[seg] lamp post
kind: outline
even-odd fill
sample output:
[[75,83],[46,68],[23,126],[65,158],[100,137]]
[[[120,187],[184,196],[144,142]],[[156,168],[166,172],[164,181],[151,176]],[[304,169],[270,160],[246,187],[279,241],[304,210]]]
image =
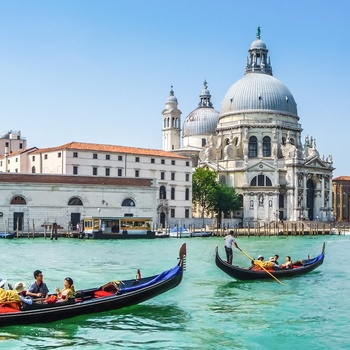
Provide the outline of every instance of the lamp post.
[[101,208],[96,209],[98,210],[99,216],[99,229],[101,229],[101,223],[100,214]]

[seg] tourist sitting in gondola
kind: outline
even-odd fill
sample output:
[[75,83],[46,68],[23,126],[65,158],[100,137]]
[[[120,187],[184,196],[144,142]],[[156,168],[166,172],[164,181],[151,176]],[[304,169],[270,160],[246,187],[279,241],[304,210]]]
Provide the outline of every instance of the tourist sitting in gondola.
[[75,291],[72,278],[68,277],[67,276],[64,280],[64,287],[61,292],[59,288],[56,288],[57,297],[57,301],[66,301],[71,298],[74,298],[75,294]]
[[259,255],[257,260],[252,260],[252,263],[250,267],[248,268],[251,270],[259,270],[263,269],[272,270],[274,269],[274,262],[268,261],[264,261],[264,257],[261,255]]
[[293,264],[290,256],[287,256],[286,259],[286,261],[282,264],[279,265],[280,268],[285,269],[291,269],[293,268]]

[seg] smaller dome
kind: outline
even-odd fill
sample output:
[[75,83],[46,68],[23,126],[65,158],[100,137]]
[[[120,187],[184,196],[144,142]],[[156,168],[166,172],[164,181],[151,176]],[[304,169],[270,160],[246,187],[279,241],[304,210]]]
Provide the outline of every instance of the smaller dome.
[[260,39],[257,39],[251,44],[250,49],[250,50],[259,49],[261,49],[266,50],[267,48],[265,43]]
[[183,137],[197,135],[213,134],[215,132],[220,115],[220,113],[212,107],[198,107],[188,115],[184,123],[183,128]]

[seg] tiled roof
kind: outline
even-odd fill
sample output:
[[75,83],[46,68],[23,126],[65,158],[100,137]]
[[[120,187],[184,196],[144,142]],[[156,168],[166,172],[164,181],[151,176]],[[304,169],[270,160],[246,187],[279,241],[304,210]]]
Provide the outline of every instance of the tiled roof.
[[350,176],[338,176],[340,177],[333,178],[332,181],[350,181]]
[[[7,157],[11,157],[21,154],[25,153],[29,153],[33,151],[35,151],[39,148],[35,147],[30,147],[32,148],[26,148],[28,149],[21,150],[14,152],[11,153],[7,155]],[[0,155],[0,159],[4,159],[5,157],[5,155]]]
[[186,159],[190,159],[176,153],[153,149],[141,148],[122,146],[114,145],[98,144],[75,142],[71,142],[58,147],[46,148],[39,149],[32,153],[43,153],[56,151],[61,150],[66,150],[89,151],[104,152],[115,153],[132,154],[153,156]]
[[30,183],[53,184],[62,184],[85,185],[121,186],[146,187],[152,187],[152,179],[135,178],[117,177],[79,176],[44,174],[26,174],[0,173],[0,183]]

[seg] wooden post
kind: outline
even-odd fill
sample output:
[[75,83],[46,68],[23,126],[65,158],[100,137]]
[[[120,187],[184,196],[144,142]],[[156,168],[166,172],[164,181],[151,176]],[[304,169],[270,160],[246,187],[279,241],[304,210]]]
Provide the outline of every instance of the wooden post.
[[46,240],[46,224],[44,221],[44,237]]
[[33,224],[32,228],[33,240],[35,237],[35,222],[33,218]]

